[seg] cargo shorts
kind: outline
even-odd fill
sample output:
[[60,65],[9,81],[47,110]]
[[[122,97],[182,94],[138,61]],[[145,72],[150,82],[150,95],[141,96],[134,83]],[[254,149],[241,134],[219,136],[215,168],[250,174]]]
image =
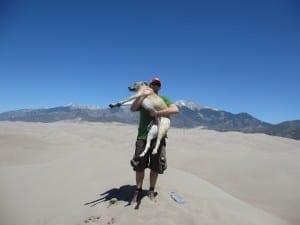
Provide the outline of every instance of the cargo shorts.
[[133,158],[130,162],[132,167],[134,171],[141,172],[148,168],[160,174],[164,174],[162,173],[167,169],[166,152],[166,142],[165,138],[162,140],[158,149],[158,153],[153,155],[152,153],[153,149],[154,148],[156,143],[156,139],[151,140],[150,148],[147,153],[143,157],[139,157],[139,156],[143,151],[146,145],[146,141],[144,140],[137,140],[135,146],[135,150]]

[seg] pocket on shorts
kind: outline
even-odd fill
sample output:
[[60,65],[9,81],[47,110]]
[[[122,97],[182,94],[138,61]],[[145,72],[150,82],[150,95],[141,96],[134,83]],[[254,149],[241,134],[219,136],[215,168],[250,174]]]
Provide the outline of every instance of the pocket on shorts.
[[160,170],[163,171],[167,169],[167,162],[165,157],[161,156],[160,159],[160,163],[159,161],[160,166]]
[[159,170],[162,172],[167,169],[167,165],[166,150],[166,143],[164,142],[161,148],[161,150],[159,158]]
[[135,145],[135,149],[134,158],[140,157],[138,156],[144,151],[145,145],[145,141],[141,140],[137,140]]

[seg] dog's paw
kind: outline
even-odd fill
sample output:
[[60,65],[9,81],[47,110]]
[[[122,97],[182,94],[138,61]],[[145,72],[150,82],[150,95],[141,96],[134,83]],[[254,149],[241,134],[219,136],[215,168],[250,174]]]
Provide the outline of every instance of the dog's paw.
[[141,158],[145,156],[145,153],[141,153],[139,156],[139,158]]

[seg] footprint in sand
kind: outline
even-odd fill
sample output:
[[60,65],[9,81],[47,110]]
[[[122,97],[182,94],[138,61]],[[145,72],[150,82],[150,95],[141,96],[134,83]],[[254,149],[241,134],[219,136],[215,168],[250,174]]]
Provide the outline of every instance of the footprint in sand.
[[111,207],[112,205],[116,205],[118,201],[117,198],[114,198],[110,200],[108,205],[107,208]]
[[91,225],[96,224],[100,224],[98,223],[100,219],[100,216],[92,216],[88,218],[89,219],[84,220],[84,224],[89,224]]
[[[90,217],[83,221],[85,222],[82,224],[95,225],[100,225],[100,216],[92,216]],[[115,224],[116,221],[114,217],[113,217],[105,224],[110,225]]]
[[107,225],[111,225],[115,223],[116,222],[115,218],[111,218],[111,220],[107,222]]

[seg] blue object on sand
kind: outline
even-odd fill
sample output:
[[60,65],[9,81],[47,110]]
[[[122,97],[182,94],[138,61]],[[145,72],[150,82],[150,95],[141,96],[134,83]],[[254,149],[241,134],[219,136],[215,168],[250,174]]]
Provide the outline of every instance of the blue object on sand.
[[185,203],[185,199],[176,192],[174,191],[172,191],[170,195],[171,195],[172,199],[180,204],[184,204]]

